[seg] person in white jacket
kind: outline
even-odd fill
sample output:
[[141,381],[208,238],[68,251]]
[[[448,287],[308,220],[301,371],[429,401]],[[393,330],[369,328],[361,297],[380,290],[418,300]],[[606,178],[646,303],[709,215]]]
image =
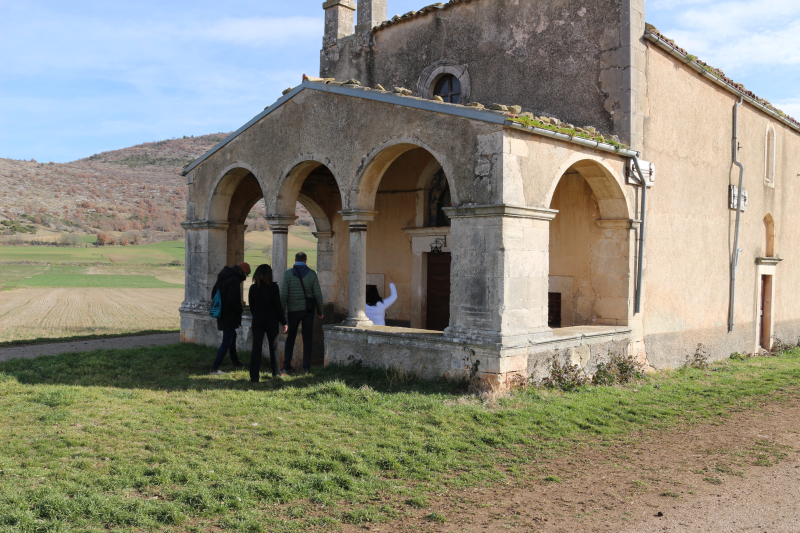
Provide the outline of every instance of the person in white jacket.
[[381,298],[376,286],[368,286],[366,297],[366,316],[372,321],[373,325],[380,326],[385,326],[385,311],[398,299],[397,291],[394,283],[390,280],[390,285],[391,295],[385,300]]

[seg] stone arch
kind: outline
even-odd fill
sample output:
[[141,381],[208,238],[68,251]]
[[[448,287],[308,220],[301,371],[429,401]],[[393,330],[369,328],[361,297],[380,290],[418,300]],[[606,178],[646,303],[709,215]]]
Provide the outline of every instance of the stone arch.
[[458,190],[453,178],[454,174],[452,166],[449,162],[424,142],[417,139],[403,137],[399,139],[394,139],[376,147],[366,159],[363,168],[350,192],[349,209],[371,211],[374,207],[376,197],[382,178],[391,165],[402,155],[411,150],[421,148],[427,151],[438,163],[444,170],[450,189],[454,205],[458,205],[459,198]]
[[550,223],[549,266],[549,322],[552,327],[595,325],[627,325],[631,315],[632,273],[631,251],[638,222],[631,220],[626,196],[613,170],[604,163],[584,156],[566,163],[553,184],[545,207],[559,211]]
[[775,244],[776,238],[775,223],[773,217],[768,213],[764,218],[763,222],[764,226],[764,244],[763,253],[764,257],[776,257],[776,248]]
[[[267,211],[279,216],[293,216],[295,212],[295,204],[306,179],[313,171],[321,166],[326,167],[331,173],[340,191],[344,190],[341,182],[331,163],[330,159],[313,154],[303,154],[295,159],[280,176],[276,188],[276,193],[267,206]],[[346,201],[343,196],[342,201]]]
[[227,222],[230,215],[231,203],[236,192],[242,181],[249,176],[252,176],[261,190],[261,198],[265,197],[264,193],[265,189],[263,181],[252,165],[245,162],[235,162],[224,169],[215,180],[213,188],[206,205],[206,219],[210,221]]
[[602,220],[622,220],[631,218],[631,210],[620,179],[613,170],[605,162],[583,156],[577,155],[560,167],[552,182],[546,198],[545,207],[550,207],[556,190],[563,176],[571,170],[577,171],[588,183],[597,199]]
[[297,201],[303,205],[310,213],[314,220],[317,232],[332,232],[332,225],[327,215],[322,207],[312,198],[300,192],[298,195]]

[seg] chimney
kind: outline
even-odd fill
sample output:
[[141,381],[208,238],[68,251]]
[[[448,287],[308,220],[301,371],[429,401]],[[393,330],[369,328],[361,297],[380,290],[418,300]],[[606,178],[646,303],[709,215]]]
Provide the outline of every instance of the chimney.
[[354,14],[356,7],[354,0],[327,0],[322,4],[325,11],[325,31],[323,41],[323,49],[329,48],[337,43],[338,39],[354,34]]
[[388,15],[387,0],[358,0],[357,18],[356,33],[368,32],[374,27],[387,20]]

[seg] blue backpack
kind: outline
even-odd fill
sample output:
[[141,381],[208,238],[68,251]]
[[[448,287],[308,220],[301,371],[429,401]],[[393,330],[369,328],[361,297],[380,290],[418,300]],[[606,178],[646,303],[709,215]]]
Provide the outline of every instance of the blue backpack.
[[217,290],[213,297],[211,306],[209,310],[209,316],[216,318],[220,318],[222,314],[222,305],[220,293],[221,291]]

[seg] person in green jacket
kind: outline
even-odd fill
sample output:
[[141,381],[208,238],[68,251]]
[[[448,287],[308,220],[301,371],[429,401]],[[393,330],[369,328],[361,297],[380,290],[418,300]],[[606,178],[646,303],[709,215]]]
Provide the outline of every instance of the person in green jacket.
[[299,326],[302,325],[303,350],[303,369],[308,372],[311,368],[312,342],[315,313],[320,319],[324,318],[322,294],[316,272],[307,266],[307,257],[305,253],[299,251],[295,257],[295,263],[293,267],[285,272],[280,293],[282,306],[288,313],[288,329],[284,352],[283,374],[291,372],[294,346]]

